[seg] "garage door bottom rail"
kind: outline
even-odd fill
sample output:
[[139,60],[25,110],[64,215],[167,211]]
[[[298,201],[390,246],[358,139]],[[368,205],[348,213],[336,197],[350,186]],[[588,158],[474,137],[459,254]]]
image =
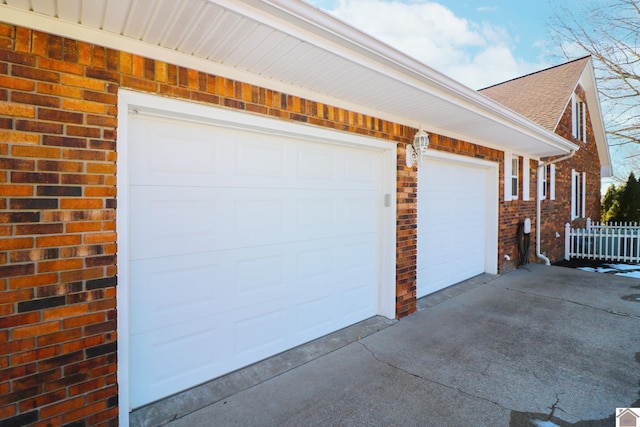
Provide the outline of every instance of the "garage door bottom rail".
[[130,425],[136,427],[161,426],[258,384],[334,351],[351,343],[388,327],[397,321],[380,316],[375,316],[368,319],[256,363],[182,392],[134,410],[130,416]]

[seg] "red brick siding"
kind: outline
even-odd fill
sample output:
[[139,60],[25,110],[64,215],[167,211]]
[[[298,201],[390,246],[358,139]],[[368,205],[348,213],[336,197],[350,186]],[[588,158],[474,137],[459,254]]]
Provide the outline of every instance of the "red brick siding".
[[[535,262],[536,210],[537,168],[537,161],[529,160],[529,200],[523,200],[523,179],[524,169],[523,167],[524,157],[520,157],[518,200],[504,201],[504,168],[501,172],[500,195],[499,249],[498,250],[500,273],[505,273],[513,270],[518,267],[518,245],[519,245],[517,233],[519,224],[523,222],[528,217],[531,221],[531,225],[529,259],[530,262]],[[506,259],[505,255],[509,256],[510,260]]]
[[[589,106],[587,104],[587,122],[586,143],[576,140],[572,136],[571,103],[569,102],[556,129],[557,134],[576,143],[580,148],[572,158],[556,164],[555,189],[556,196],[554,200],[546,199],[541,202],[541,251],[553,262],[564,259],[564,236],[565,224],[569,222],[573,226],[584,226],[585,219],[571,220],[571,170],[574,169],[581,173],[586,171],[587,183],[587,197],[586,216],[596,221],[600,221],[601,211],[600,203],[601,165],[597,149],[589,112]],[[583,88],[578,86],[576,93],[581,99],[586,100]],[[555,237],[557,232],[560,237]]]
[[417,229],[417,170],[413,168],[407,168],[405,163],[406,151],[406,143],[398,144],[397,185],[397,212],[396,259],[396,314],[399,318],[414,313],[416,309]]
[[117,417],[116,352],[116,334],[115,149],[115,94],[118,85],[89,75],[97,70],[91,64],[101,62],[100,55],[86,55],[89,45],[0,24],[0,163],[3,169],[0,178],[0,259],[0,325],[0,418],[12,425],[61,425],[82,420],[89,425],[99,425]]

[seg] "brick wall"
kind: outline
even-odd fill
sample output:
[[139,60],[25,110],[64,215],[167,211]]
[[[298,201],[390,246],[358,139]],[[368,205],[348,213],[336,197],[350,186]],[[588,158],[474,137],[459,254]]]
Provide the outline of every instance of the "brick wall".
[[116,326],[115,141],[116,85],[101,75],[106,72],[107,52],[88,45],[0,24],[0,218],[0,258],[2,262],[0,269],[0,417],[8,425],[101,425],[117,417],[116,354]]
[[[585,226],[585,219],[579,218],[571,221],[571,170],[574,169],[579,172],[586,172],[587,178],[587,197],[586,216],[596,221],[600,221],[601,211],[600,202],[601,166],[589,113],[589,109],[587,104],[587,122],[586,143],[576,140],[572,136],[572,130],[571,103],[569,102],[556,129],[557,134],[576,143],[580,148],[572,158],[556,164],[555,190],[556,194],[555,200],[546,199],[541,202],[541,250],[553,262],[564,259],[564,236],[565,224],[569,222],[572,226],[581,227]],[[586,99],[583,88],[578,86],[576,93],[582,100]]]
[[[416,130],[380,119],[142,57],[0,23],[0,218],[0,419],[7,425],[45,425],[102,426],[117,424],[116,346],[116,245],[115,222],[116,196],[116,121],[117,89],[123,87],[291,120],[403,143],[408,143]],[[397,316],[402,317],[415,311],[416,219],[415,204],[416,171],[404,166],[404,149],[400,148],[398,157],[397,262]]]
[[[499,247],[499,257],[500,273],[503,274],[518,268],[518,226],[528,217],[531,221],[530,245],[528,262],[536,262],[535,248],[536,234],[536,213],[537,165],[537,161],[529,160],[529,185],[530,189],[529,200],[523,200],[523,176],[524,170],[523,166],[524,158],[521,156],[520,161],[518,182],[519,186],[518,192],[519,196],[518,200],[504,201],[504,183],[503,170],[501,171],[500,198]],[[505,255],[509,256],[509,260],[505,258]]]
[[396,313],[399,318],[414,313],[416,309],[417,251],[417,168],[407,168],[405,161],[406,153],[405,144],[399,144],[398,149],[397,180],[397,211],[396,260]]

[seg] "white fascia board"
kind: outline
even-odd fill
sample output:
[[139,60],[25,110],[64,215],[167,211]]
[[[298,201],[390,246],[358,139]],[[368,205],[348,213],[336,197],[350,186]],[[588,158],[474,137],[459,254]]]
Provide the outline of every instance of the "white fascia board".
[[530,200],[530,158],[526,156],[522,156],[523,161],[522,176],[523,176],[522,181],[522,201],[526,201]]
[[608,166],[609,175],[604,175],[601,177],[608,177],[612,176],[612,163],[605,128],[597,86],[594,69],[592,61],[589,61],[587,66],[583,72],[581,79],[585,87],[585,91],[587,99],[587,104],[589,108],[591,121],[601,165]]

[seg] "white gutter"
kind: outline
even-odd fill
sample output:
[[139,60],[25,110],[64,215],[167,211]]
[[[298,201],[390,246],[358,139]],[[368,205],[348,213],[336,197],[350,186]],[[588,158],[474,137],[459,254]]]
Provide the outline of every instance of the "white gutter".
[[[544,261],[545,261],[545,265],[549,266],[551,264],[549,258],[542,254],[541,251],[540,237],[541,233],[541,200],[539,192],[540,188],[538,184],[538,190],[536,193],[536,256]],[[577,150],[572,150],[568,155],[546,162],[539,162],[538,169],[538,180],[542,172],[547,165],[554,164],[562,161],[567,160],[574,156]]]

